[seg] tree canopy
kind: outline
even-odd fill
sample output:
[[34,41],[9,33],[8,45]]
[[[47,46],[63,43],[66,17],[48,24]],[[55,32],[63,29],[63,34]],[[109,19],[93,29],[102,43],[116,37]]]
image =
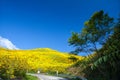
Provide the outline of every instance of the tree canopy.
[[113,24],[114,26],[113,19],[114,18],[109,17],[107,13],[105,13],[101,10],[102,11],[96,12],[94,13],[89,20],[84,23],[84,27],[80,33],[73,32],[71,37],[69,39],[69,44],[74,46],[76,48],[75,51],[76,52],[83,52],[90,53],[94,51],[96,51],[97,52],[100,47],[104,44],[105,44],[106,41],[112,33],[113,29]]

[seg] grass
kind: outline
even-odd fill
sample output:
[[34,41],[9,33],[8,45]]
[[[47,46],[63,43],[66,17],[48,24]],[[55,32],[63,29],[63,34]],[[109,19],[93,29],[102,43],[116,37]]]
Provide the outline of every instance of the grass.
[[23,80],[39,80],[37,77],[29,75],[26,75],[26,79]]

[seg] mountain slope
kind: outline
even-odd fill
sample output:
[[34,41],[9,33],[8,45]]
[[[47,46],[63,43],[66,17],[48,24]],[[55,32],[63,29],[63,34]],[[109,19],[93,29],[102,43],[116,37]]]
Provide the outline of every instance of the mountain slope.
[[[0,57],[2,60],[3,56],[7,56],[7,58],[5,59],[13,60],[11,59],[17,60],[15,59],[20,59],[19,63],[18,64],[23,67],[25,67],[25,69],[28,69],[26,70],[37,72],[35,71],[40,70],[42,72],[54,72],[58,71],[62,73],[66,73],[66,68],[67,68],[76,62],[71,58],[75,58],[76,60],[76,61],[84,58],[80,56],[71,55],[67,53],[58,52],[58,51],[50,49],[51,48],[39,48],[28,50],[10,50],[2,48],[0,48]],[[4,60],[6,61],[8,60]]]

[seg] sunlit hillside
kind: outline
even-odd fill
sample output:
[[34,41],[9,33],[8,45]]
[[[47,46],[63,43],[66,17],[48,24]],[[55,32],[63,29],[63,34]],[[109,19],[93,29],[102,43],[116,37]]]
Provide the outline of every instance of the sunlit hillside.
[[67,68],[77,61],[78,60],[83,59],[83,57],[79,56],[72,55],[67,53],[58,52],[58,51],[47,48],[40,48],[28,50],[10,50],[2,48],[0,48],[0,68],[3,67],[7,68],[5,67],[9,66],[10,67],[15,67],[15,69],[23,69],[27,71],[32,71],[37,72],[35,71],[40,70],[42,72],[53,72],[58,71],[64,73],[66,73],[66,68]]

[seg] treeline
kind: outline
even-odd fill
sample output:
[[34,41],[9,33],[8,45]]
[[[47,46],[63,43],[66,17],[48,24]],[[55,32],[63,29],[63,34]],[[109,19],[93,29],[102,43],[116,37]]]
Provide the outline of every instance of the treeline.
[[[118,18],[117,22],[115,22],[113,17],[112,19],[108,14],[101,10],[102,11],[96,12],[95,12],[89,20],[85,22],[85,25],[82,31],[83,32],[77,33],[74,32],[69,40],[69,43],[75,47],[75,54],[78,53],[83,52],[88,54],[84,60],[79,61],[76,63],[70,68],[69,67],[69,71],[73,74],[85,77],[89,80],[120,80],[120,45],[120,18]],[[91,54],[89,54],[93,52],[95,53]]]

